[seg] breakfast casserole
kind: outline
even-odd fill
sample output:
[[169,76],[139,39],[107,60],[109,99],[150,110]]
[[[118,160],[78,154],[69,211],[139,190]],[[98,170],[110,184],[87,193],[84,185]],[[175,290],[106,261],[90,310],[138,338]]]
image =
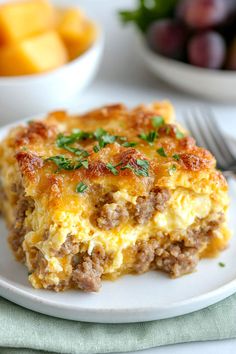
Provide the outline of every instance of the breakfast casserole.
[[175,120],[173,108],[169,102],[159,102],[146,106],[142,105],[130,110],[121,104],[106,106],[79,116],[69,116],[65,111],[52,112],[44,120],[32,121],[12,129],[0,145],[1,207],[9,228],[9,243],[17,260],[26,264],[29,274],[29,280],[33,287],[60,291],[71,288],[87,291],[98,291],[101,285],[101,279],[115,279],[124,274],[138,274],[153,270],[160,270],[175,278],[194,271],[201,258],[215,256],[226,247],[229,239],[229,231],[227,227],[228,189],[226,181],[220,171],[216,171],[216,161],[209,151],[197,146],[194,140]]

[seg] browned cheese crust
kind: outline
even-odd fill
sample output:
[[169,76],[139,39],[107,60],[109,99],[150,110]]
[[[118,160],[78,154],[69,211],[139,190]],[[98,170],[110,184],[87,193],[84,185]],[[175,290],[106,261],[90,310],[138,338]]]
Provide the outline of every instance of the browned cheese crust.
[[2,210],[10,229],[9,241],[16,258],[26,264],[31,274],[29,278],[34,287],[52,289],[58,291],[76,287],[86,291],[98,291],[102,278],[111,279],[126,273],[141,273],[155,269],[165,271],[174,278],[193,271],[201,257],[215,255],[227,245],[229,233],[225,223],[228,205],[227,184],[221,173],[215,169],[216,162],[210,152],[196,145],[194,139],[180,126],[175,122],[173,108],[167,101],[146,106],[142,105],[130,110],[121,104],[106,106],[83,115],[70,117],[66,112],[52,112],[45,120],[31,122],[13,129],[0,146],[0,159],[1,192],[5,202]]

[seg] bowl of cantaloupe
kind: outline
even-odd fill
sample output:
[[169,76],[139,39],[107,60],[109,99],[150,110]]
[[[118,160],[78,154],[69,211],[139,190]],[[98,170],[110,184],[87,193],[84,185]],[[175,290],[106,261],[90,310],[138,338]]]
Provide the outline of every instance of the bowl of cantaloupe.
[[63,109],[75,99],[91,81],[95,75],[100,62],[103,46],[103,37],[100,29],[92,20],[88,18],[82,10],[76,7],[61,8],[55,7],[46,0],[17,0],[12,1],[5,1],[0,4],[0,105],[1,109],[0,116],[0,124],[8,120],[15,120],[23,116],[54,109]]

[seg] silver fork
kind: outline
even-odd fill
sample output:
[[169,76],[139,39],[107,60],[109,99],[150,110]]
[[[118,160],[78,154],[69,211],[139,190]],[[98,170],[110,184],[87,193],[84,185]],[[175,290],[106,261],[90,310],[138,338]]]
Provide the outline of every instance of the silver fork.
[[184,122],[187,128],[191,134],[196,140],[197,144],[206,148],[214,155],[217,161],[217,168],[223,172],[226,177],[236,176],[236,156],[232,152],[228,143],[227,144],[226,136],[223,135],[217,122],[212,111],[204,108],[205,109],[196,109],[192,111],[185,114],[184,118]]

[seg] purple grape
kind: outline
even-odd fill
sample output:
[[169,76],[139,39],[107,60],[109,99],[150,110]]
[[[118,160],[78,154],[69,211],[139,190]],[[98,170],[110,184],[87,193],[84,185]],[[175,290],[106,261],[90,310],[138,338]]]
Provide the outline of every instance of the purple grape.
[[216,32],[212,31],[210,31],[203,33],[194,35],[190,41],[188,45],[188,58],[190,63],[196,66],[205,68],[214,69],[218,69],[222,67],[225,59],[226,53],[226,45],[224,40],[222,36]]
[[232,70],[236,70],[236,38],[235,38],[229,49],[229,53],[227,62],[226,67],[226,69]]
[[163,19],[165,20],[160,20],[153,23],[149,28],[147,32],[147,41],[151,49],[156,52],[164,56],[175,59],[181,59],[183,56],[184,48],[186,41],[186,37],[187,37],[185,28],[182,24],[177,21],[168,19]]
[[185,21],[186,12],[187,12],[189,4],[191,4],[190,0],[179,0],[178,4],[177,4],[175,12],[175,16],[178,20]]
[[218,25],[223,23],[228,17],[233,10],[234,4],[234,0],[182,0],[177,7],[176,14],[178,17],[185,21],[186,24],[192,28],[199,29],[207,29]]

